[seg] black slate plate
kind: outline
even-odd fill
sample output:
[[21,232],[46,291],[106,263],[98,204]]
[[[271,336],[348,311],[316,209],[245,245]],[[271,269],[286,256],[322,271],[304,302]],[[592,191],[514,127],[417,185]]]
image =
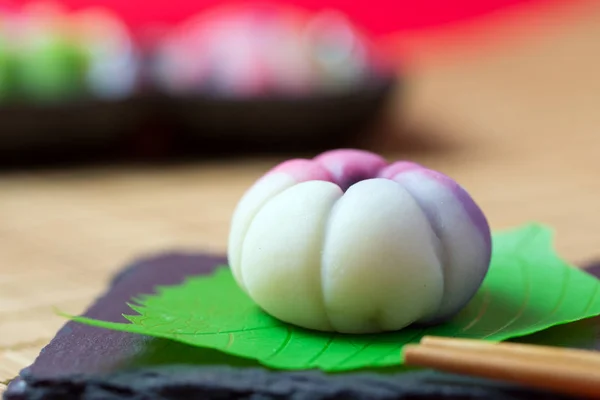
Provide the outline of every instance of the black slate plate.
[[[19,377],[12,381],[4,395],[4,400],[55,399],[159,399],[163,400],[180,399],[382,399],[547,399],[560,400],[573,398],[529,389],[494,381],[463,377],[427,370],[418,370],[401,374],[396,373],[376,374],[367,372],[329,375],[315,371],[297,372],[270,371],[249,360],[242,360],[208,350],[197,349],[170,341],[106,330],[68,322],[42,351],[34,363],[22,371]],[[143,259],[127,267],[114,278],[108,291],[93,304],[84,314],[89,317],[125,323],[122,313],[130,312],[125,303],[135,294],[150,293],[155,285],[170,285],[179,283],[187,276],[208,273],[225,261],[224,257],[213,255],[172,253]],[[598,319],[582,320],[586,337],[571,337],[569,328],[562,326],[542,333],[540,337],[562,337],[567,345],[582,347],[597,347],[600,324]],[[211,353],[212,365],[201,365],[207,353]],[[595,275],[600,277],[600,266],[589,269]]]

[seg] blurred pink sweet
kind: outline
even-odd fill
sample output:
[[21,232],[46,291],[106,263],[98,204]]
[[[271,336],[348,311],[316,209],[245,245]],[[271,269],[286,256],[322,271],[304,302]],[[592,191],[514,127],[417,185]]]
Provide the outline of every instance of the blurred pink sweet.
[[278,95],[301,96],[346,89],[360,85],[381,71],[365,37],[342,15],[334,12],[311,15],[290,8],[256,7],[221,9],[201,14],[176,29],[160,41],[153,66],[153,76],[161,89],[171,94],[207,94],[229,97],[244,97]]

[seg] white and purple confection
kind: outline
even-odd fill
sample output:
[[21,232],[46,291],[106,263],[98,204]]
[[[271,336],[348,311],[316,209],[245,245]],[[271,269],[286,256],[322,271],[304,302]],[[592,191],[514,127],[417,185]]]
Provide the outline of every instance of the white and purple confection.
[[451,178],[412,162],[388,162],[378,155],[360,150],[343,149],[326,152],[312,159],[297,159],[286,161],[269,171],[246,192],[235,210],[231,226],[228,259],[237,284],[264,310],[280,320],[310,329],[348,333],[369,333],[398,330],[412,324],[443,322],[458,313],[475,294],[487,273],[491,255],[491,233],[485,216],[467,192]]

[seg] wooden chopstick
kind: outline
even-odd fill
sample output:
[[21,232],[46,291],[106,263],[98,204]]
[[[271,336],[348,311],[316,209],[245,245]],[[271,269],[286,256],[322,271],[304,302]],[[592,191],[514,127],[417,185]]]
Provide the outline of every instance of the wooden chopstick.
[[600,352],[512,343],[497,343],[477,340],[431,337],[424,337],[418,345],[407,345],[404,349],[404,360],[407,365],[433,368],[444,371],[512,382],[536,388],[549,390],[566,394],[596,398],[600,398]]

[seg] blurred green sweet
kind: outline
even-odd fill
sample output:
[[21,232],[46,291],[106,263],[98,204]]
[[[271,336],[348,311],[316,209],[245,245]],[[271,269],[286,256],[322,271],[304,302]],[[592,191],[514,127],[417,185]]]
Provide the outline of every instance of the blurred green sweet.
[[5,41],[3,37],[0,37],[0,100],[3,101],[15,95],[18,89],[18,68],[16,55],[14,49]]
[[86,92],[86,76],[89,62],[85,51],[73,41],[57,33],[36,34],[27,44],[20,55],[19,70],[21,87],[24,97],[41,101],[62,100],[75,97]]

